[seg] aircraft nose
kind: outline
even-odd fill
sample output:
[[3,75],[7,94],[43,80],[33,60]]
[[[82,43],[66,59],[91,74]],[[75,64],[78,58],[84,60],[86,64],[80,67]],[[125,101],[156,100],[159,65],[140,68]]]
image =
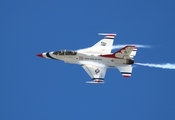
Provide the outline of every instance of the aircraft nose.
[[42,54],[37,54],[38,57],[40,57],[44,58]]
[[49,59],[56,59],[57,57],[52,53],[54,52],[43,52],[45,53],[37,54],[36,56]]

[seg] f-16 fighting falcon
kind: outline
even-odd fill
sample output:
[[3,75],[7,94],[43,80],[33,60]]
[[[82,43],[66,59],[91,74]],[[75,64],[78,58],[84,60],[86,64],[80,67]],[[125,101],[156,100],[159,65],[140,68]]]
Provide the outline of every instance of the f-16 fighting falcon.
[[61,60],[65,62],[66,63],[77,64],[82,66],[83,68],[92,79],[92,81],[88,81],[85,83],[104,83],[104,79],[106,72],[107,68],[118,68],[118,69],[125,78],[129,78],[131,76],[132,70],[132,64],[134,64],[134,59],[133,59],[136,54],[137,50],[135,46],[126,46],[116,52],[112,53],[111,52],[114,40],[114,36],[115,38],[116,34],[111,34],[101,33],[98,35],[104,35],[105,37],[91,47],[85,48],[86,49],[74,50],[62,50],[49,52],[45,52],[37,55],[37,56],[50,59]]

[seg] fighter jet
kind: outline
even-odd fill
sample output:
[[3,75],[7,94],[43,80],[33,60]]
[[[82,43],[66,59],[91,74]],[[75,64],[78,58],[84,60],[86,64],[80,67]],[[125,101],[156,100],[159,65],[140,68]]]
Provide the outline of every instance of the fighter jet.
[[126,46],[119,50],[113,53],[111,53],[112,48],[114,40],[114,36],[115,38],[116,34],[110,34],[102,33],[98,35],[104,35],[105,37],[91,47],[85,48],[86,49],[72,50],[62,50],[47,52],[42,53],[37,55],[38,56],[44,58],[59,60],[63,61],[66,63],[77,64],[82,66],[83,68],[91,78],[93,80],[85,82],[88,83],[104,83],[105,73],[106,75],[106,70],[109,68],[118,68],[118,69],[125,78],[127,78],[131,77],[132,71],[132,64],[134,64],[134,56],[136,55],[137,49],[135,46]]

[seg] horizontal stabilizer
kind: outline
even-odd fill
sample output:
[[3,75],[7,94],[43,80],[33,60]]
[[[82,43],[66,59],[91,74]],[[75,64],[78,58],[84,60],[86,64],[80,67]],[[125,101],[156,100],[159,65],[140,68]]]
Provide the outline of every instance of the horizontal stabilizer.
[[127,78],[131,77],[132,72],[132,68],[134,68],[130,65],[126,65],[124,66],[119,66],[117,67],[119,71],[120,71],[123,76],[123,77]]

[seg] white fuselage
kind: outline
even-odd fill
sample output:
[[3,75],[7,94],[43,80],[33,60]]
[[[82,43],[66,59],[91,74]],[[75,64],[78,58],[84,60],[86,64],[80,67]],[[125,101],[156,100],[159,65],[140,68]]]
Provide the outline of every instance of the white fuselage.
[[88,53],[78,53],[75,55],[65,55],[67,54],[61,55],[54,55],[53,52],[50,52],[49,55],[55,59],[64,61],[66,63],[77,64],[81,64],[79,65],[84,64],[90,62],[92,62],[101,64],[105,65],[109,67],[113,67],[120,66],[127,63],[127,60],[126,59],[116,58],[111,58],[101,57],[100,55]]
[[133,59],[136,54],[137,48],[134,46],[126,46],[117,51],[113,53],[111,53],[111,51],[113,47],[114,37],[117,35],[115,34],[105,34],[103,33],[99,35],[105,35],[105,37],[91,47],[86,48],[77,50],[60,50],[51,52],[47,52],[36,55],[43,58],[45,58],[59,60],[63,61],[66,63],[77,64],[82,66],[82,67],[90,77],[91,77],[92,81],[87,81],[87,83],[104,83],[104,78],[108,67],[114,67],[118,69],[123,76],[127,78],[130,77],[131,77],[132,69],[132,64],[134,64],[134,59]]

